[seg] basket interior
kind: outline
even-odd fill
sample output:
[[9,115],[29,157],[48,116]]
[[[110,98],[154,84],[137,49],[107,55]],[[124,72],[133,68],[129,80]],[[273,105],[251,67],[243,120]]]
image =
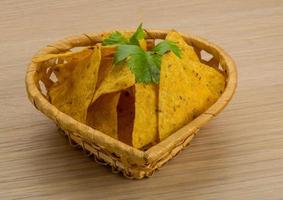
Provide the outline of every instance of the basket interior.
[[[196,43],[188,38],[184,38],[189,45],[193,46],[193,47],[199,58],[202,63],[214,68],[215,68],[223,74],[224,74],[227,79],[228,76],[227,71],[227,67],[226,63],[222,61],[218,51],[214,51],[209,48],[204,48],[207,46],[197,45],[200,43]],[[48,92],[49,88],[58,81],[56,74],[53,70],[51,66],[58,64],[59,60],[57,59],[52,59],[39,65],[37,70],[39,75],[35,82],[38,89],[44,98],[49,101]],[[75,45],[70,48],[64,49],[57,49],[57,53],[62,53],[68,51],[76,52],[88,46],[90,46],[100,42],[99,39],[95,41],[91,39],[92,37],[87,35],[88,40],[89,39],[89,43],[85,45]],[[165,38],[167,34],[159,35],[159,37],[148,34],[147,40],[152,40],[155,45]],[[152,147],[152,145],[150,145],[140,150],[145,151]],[[99,36],[103,37],[103,33]]]

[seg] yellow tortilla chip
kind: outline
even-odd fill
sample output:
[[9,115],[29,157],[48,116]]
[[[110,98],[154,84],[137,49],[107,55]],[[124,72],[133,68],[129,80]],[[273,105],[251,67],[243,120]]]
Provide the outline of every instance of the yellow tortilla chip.
[[68,51],[64,53],[56,54],[50,54],[40,55],[36,57],[33,58],[32,61],[37,63],[44,62],[48,60],[56,58],[61,59],[69,59],[67,58],[74,60],[81,60],[87,53],[90,49],[91,48],[85,48],[81,50],[76,52]]
[[159,137],[161,141],[168,136],[173,132],[183,126],[187,122],[193,119],[193,109],[195,106],[193,105],[192,98],[195,94],[191,87],[188,77],[183,68],[181,60],[177,57],[171,52],[170,52],[162,57],[161,65],[160,78],[159,90],[158,113],[158,123]]
[[188,45],[184,40],[182,36],[177,32],[176,31],[172,31],[168,33],[166,37],[166,40],[169,40],[177,43],[177,45],[181,50],[181,55],[182,59],[190,60],[195,61],[199,61],[199,59],[193,47]]
[[[213,104],[218,99],[225,87],[225,77],[215,69],[205,65],[196,60],[197,57],[191,46],[186,45],[184,40],[175,32],[167,34],[170,36],[170,40],[173,41],[177,38],[178,45],[182,46],[182,57],[180,59],[171,52],[163,56],[161,64],[159,96],[159,103],[158,107],[159,113],[158,117],[159,121],[159,138],[162,140],[181,127],[198,116]],[[172,37],[173,34],[176,37]]]
[[97,81],[96,85],[96,89],[100,86],[104,79],[105,79],[112,69],[113,57],[112,58],[106,57],[102,57],[101,62],[99,69]]
[[129,145],[132,145],[132,134],[134,121],[135,113],[135,101],[134,86],[122,91],[121,92],[119,103],[117,107],[118,117],[118,136],[119,140]]
[[[33,58],[33,62],[37,62],[42,63],[47,66],[42,68],[42,69],[47,71],[46,74],[48,77],[41,77],[47,84],[48,89],[55,82],[49,80],[49,76],[50,76],[53,71],[56,76],[57,80],[60,84],[61,83],[70,76],[74,68],[77,64],[77,63],[86,58],[89,57],[92,52],[91,48],[85,48],[79,51],[75,52],[73,52],[69,51],[64,53],[58,54],[48,54],[40,56]],[[51,65],[50,69],[47,68]]]
[[[208,66],[204,64],[200,63],[199,59],[192,46],[188,45],[184,40],[182,36],[177,32],[173,31],[169,33],[168,34],[166,38],[168,40],[175,41],[180,48],[182,52],[181,60],[183,61],[185,71],[187,72],[189,76],[195,76],[199,80],[197,84],[201,84],[209,89],[216,99],[221,95],[224,89],[225,85],[225,77],[214,68]],[[203,79],[201,78],[204,77]]]
[[115,92],[117,93],[112,93],[103,95],[96,100],[88,109],[87,120],[87,124],[96,129],[114,138],[118,138],[117,134],[118,132],[117,112],[116,110],[118,103],[120,95],[120,92]]
[[101,57],[100,46],[94,46],[93,49],[89,49],[85,50],[90,52],[88,55],[81,58],[76,64],[73,69],[69,77],[61,80],[50,87],[49,95],[51,103],[55,106],[61,111],[69,115],[75,119],[81,122],[85,123],[86,121],[87,110],[91,102],[95,89],[97,78]]
[[[118,127],[117,112],[117,108],[121,92],[113,92],[115,93],[110,93],[102,95],[95,100],[90,106],[88,110],[87,119],[87,124],[96,129],[114,138],[118,138]],[[96,86],[96,89],[100,87],[101,84],[110,72],[111,72],[112,68],[113,57],[111,57],[103,55],[103,49],[101,57],[102,56],[98,74]],[[100,48],[104,48],[103,46]]]
[[132,86],[135,82],[135,78],[131,71],[130,70],[126,65],[116,65],[118,66],[113,66],[111,70],[103,80],[95,93],[93,98],[92,101],[93,102],[99,97],[104,94],[115,92],[126,89]]
[[198,80],[195,80],[195,84],[202,85],[203,88],[207,89],[210,93],[211,102],[215,102],[223,92],[224,91],[226,82],[225,81],[225,76],[214,68],[199,62],[189,61],[184,63],[184,67],[186,71],[189,75],[196,76],[194,77]]
[[172,31],[167,35],[166,39],[176,42],[182,51],[182,55],[181,59],[183,63],[184,70],[188,75],[188,76],[192,78],[193,87],[198,87],[202,86],[202,89],[200,90],[198,96],[200,100],[202,98],[207,99],[208,103],[200,103],[199,107],[196,108],[198,115],[209,107],[213,103],[217,100],[222,93],[225,87],[225,77],[214,68],[208,66],[204,64],[200,63],[199,59],[194,50],[193,47],[189,46],[178,32]]
[[132,136],[132,142],[133,146],[137,148],[141,148],[151,143],[154,143],[157,138],[157,112],[156,114],[157,106],[157,100],[158,90],[157,85],[151,84],[141,84],[137,83],[135,86],[135,115],[133,131]]

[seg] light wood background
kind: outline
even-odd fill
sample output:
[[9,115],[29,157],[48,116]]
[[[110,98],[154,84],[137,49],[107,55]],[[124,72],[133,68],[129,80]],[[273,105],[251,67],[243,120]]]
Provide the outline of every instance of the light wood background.
[[[276,200],[283,199],[283,0],[242,0],[234,1],[202,0],[129,1],[116,0],[110,1],[72,0],[50,1],[25,0],[0,0],[0,199],[171,199],[213,199],[218,200],[227,199]],[[193,33],[209,39],[227,50],[237,63],[239,74],[239,83],[237,93],[229,106],[221,114],[202,129],[189,147],[166,165],[151,178],[140,181],[132,181],[111,173],[109,168],[96,164],[78,150],[70,147],[64,138],[58,134],[56,127],[50,120],[33,108],[26,98],[24,82],[25,69],[32,55],[41,47],[66,36],[80,33],[105,31],[113,29],[133,28],[141,22],[148,28],[164,29],[174,28],[180,31]]]

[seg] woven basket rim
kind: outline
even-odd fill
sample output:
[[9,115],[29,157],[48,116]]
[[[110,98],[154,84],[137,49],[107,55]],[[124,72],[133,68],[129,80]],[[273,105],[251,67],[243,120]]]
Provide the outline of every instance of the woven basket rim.
[[[166,153],[168,148],[173,148],[172,146],[177,146],[187,139],[203,125],[220,112],[221,112],[231,99],[237,87],[237,71],[236,66],[232,58],[220,47],[204,39],[194,35],[180,33],[188,44],[198,46],[215,56],[217,56],[225,63],[228,77],[227,76],[226,88],[218,100],[206,111],[180,129],[178,130],[162,141],[145,151],[140,150],[126,144],[84,124],[77,121],[63,112],[59,111],[56,107],[46,100],[37,87],[34,79],[40,66],[36,63],[32,62],[27,68],[25,83],[26,83],[26,90],[29,98],[36,108],[38,109],[50,118],[66,127],[76,131],[78,133],[82,134],[90,140],[98,143],[102,142],[105,148],[111,147],[138,158],[144,162],[152,162],[159,159],[162,155]],[[90,46],[102,41],[102,36],[110,32],[104,32],[102,33],[93,33],[67,37],[43,48],[39,52],[34,55],[34,57],[50,53],[59,53],[64,52],[75,47]],[[146,30],[146,39],[164,39],[169,31],[153,30]],[[133,29],[129,31],[120,31],[132,33]]]

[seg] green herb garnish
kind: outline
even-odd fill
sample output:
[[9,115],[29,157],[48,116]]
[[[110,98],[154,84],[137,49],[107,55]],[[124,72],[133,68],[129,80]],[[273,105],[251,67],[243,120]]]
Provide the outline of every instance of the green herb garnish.
[[139,41],[144,39],[145,33],[142,27],[141,23],[135,32],[128,41],[121,33],[116,31],[103,41],[102,45],[118,45],[116,52],[114,56],[114,64],[118,64],[121,62],[126,61],[133,74],[134,74],[138,83],[159,83],[160,75],[161,56],[168,52],[168,51],[172,51],[175,55],[179,57],[181,56],[181,52],[180,48],[176,44],[176,43],[171,41],[165,40],[156,45],[151,51],[147,51],[143,50],[140,46]]
[[174,54],[180,58],[181,56],[181,51],[179,47],[177,46],[175,42],[167,40],[163,40],[165,41],[160,42],[158,45],[153,48],[153,51],[158,54],[161,55],[162,55],[171,50]]
[[136,30],[134,34],[133,34],[129,40],[130,44],[137,45],[139,45],[139,40],[144,39],[145,35],[144,31],[142,27],[142,23],[141,23]]
[[107,38],[103,40],[102,45],[110,45],[123,44],[127,44],[128,42],[128,41],[120,32],[116,31],[114,32]]

